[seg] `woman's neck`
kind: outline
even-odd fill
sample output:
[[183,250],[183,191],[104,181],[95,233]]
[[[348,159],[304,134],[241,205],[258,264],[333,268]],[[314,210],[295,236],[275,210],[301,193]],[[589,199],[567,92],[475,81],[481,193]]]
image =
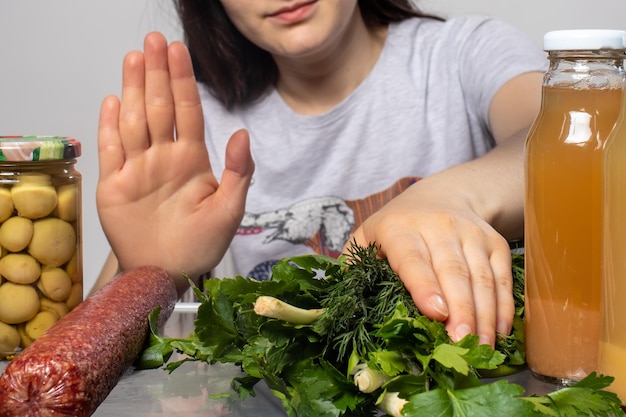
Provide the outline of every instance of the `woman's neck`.
[[276,87],[283,99],[292,110],[299,114],[310,115],[321,114],[328,111],[337,105],[353,92],[365,79],[373,69],[382,51],[387,34],[387,26],[372,29],[365,26],[361,16],[357,14],[345,32],[333,43],[333,47],[326,50],[323,56],[319,54],[307,60],[292,60],[281,57],[275,57],[280,74]]

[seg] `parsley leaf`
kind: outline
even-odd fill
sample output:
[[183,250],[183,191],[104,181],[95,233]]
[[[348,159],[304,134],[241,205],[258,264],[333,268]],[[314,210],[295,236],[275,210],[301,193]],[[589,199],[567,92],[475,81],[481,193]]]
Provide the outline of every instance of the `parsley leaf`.
[[533,409],[532,405],[518,398],[523,394],[523,390],[519,385],[511,384],[504,380],[477,387],[457,390],[453,391],[441,389],[436,389],[428,392],[415,395],[410,398],[408,403],[402,410],[403,415],[408,416],[464,417],[473,416],[479,417],[492,416],[513,416],[518,417],[537,416]]
[[[210,279],[204,282],[204,291],[193,288],[200,301],[194,334],[186,338],[165,338],[157,333],[158,310],[149,316],[151,335],[139,361],[139,367],[164,367],[171,372],[186,361],[192,360],[210,363],[229,363],[241,368],[245,375],[233,379],[231,386],[241,400],[253,395],[256,383],[263,380],[283,405],[288,417],[306,417],[375,416],[379,406],[394,416],[488,417],[505,416],[603,417],[623,415],[618,396],[605,390],[614,379],[592,374],[576,385],[541,396],[524,396],[523,387],[500,380],[486,384],[479,378],[500,369],[517,369],[524,364],[524,306],[523,255],[513,255],[513,293],[516,309],[513,330],[510,335],[498,335],[495,349],[479,344],[478,336],[470,335],[453,344],[443,324],[427,318],[419,312],[398,276],[392,271],[387,261],[379,257],[377,246],[361,247],[353,244],[347,256],[336,259],[314,254],[283,259],[275,265],[270,281],[258,281],[239,276],[231,279]],[[312,324],[294,324],[255,313],[255,302],[259,296],[269,296],[302,309],[324,309]],[[168,362],[174,351],[184,354],[184,359]]]

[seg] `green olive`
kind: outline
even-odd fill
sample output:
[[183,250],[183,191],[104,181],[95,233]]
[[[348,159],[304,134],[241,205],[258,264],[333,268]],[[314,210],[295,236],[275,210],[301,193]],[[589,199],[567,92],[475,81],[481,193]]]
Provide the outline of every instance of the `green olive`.
[[20,338],[19,334],[17,330],[14,326],[0,322],[0,355],[5,354],[13,353],[20,345]]
[[10,253],[0,259],[0,274],[9,281],[18,284],[30,284],[35,282],[40,277],[41,271],[41,266],[33,257],[27,254],[17,253]]
[[57,204],[57,194],[55,188],[50,185],[45,185],[34,183],[18,183],[11,188],[11,194],[15,208],[20,216],[35,219],[46,217],[54,210]]
[[24,329],[27,335],[32,339],[36,339],[42,335],[46,331],[54,325],[58,320],[58,318],[55,313],[48,311],[44,311],[37,313],[35,317],[34,317],[25,324]]
[[74,222],[77,218],[78,208],[79,204],[78,189],[77,185],[73,184],[66,184],[57,188],[58,201],[56,211],[56,215],[61,219],[70,222]]
[[8,219],[0,226],[0,245],[12,252],[19,252],[27,247],[32,237],[33,231],[33,225],[32,220],[22,217],[16,216]]
[[72,281],[65,271],[66,270],[57,267],[53,268],[44,268],[41,273],[37,286],[44,295],[54,301],[64,301],[69,297],[72,286]]
[[28,252],[40,262],[44,265],[53,267],[60,266],[68,262],[77,250],[77,237],[76,232],[71,224],[60,219],[54,218],[47,218],[34,221],[34,227],[33,236],[28,247]]
[[12,216],[14,209],[14,207],[10,189],[4,187],[0,187],[0,223]]
[[30,285],[15,284],[11,282],[7,282],[0,286],[0,321],[9,324],[16,324],[28,321],[36,315],[40,308],[39,298],[36,290]]

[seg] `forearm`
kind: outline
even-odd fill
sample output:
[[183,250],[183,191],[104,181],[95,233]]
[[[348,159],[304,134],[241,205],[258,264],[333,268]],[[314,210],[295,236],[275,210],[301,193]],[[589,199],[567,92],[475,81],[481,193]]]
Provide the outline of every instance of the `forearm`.
[[469,207],[481,218],[488,223],[508,240],[514,240],[523,238],[524,173],[524,143],[527,132],[526,128],[499,145],[483,156],[474,160],[447,169],[424,179],[416,184],[428,191],[439,190],[436,195],[439,199],[442,192],[448,202],[456,200],[459,205]]
[[523,239],[524,227],[524,145],[528,128],[520,132],[495,148],[484,156],[467,164],[477,167],[475,190],[474,208],[479,215],[489,223],[508,240]]

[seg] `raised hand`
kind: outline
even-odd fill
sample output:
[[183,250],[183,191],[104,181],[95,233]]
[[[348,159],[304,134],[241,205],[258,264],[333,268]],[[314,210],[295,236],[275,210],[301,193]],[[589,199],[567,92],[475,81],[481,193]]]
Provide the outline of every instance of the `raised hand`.
[[124,59],[121,101],[112,95],[102,102],[98,139],[100,174],[97,192],[98,211],[103,228],[122,269],[149,264],[162,266],[175,277],[180,277],[181,287],[186,285],[182,272],[194,278],[214,267],[224,254],[243,216],[247,191],[254,169],[249,147],[249,138],[246,130],[234,133],[227,147],[225,168],[219,183],[212,171],[204,139],[203,112],[189,54],[185,46],[178,41],[168,45],[166,40],[159,32],[146,35],[143,52],[130,52]]

